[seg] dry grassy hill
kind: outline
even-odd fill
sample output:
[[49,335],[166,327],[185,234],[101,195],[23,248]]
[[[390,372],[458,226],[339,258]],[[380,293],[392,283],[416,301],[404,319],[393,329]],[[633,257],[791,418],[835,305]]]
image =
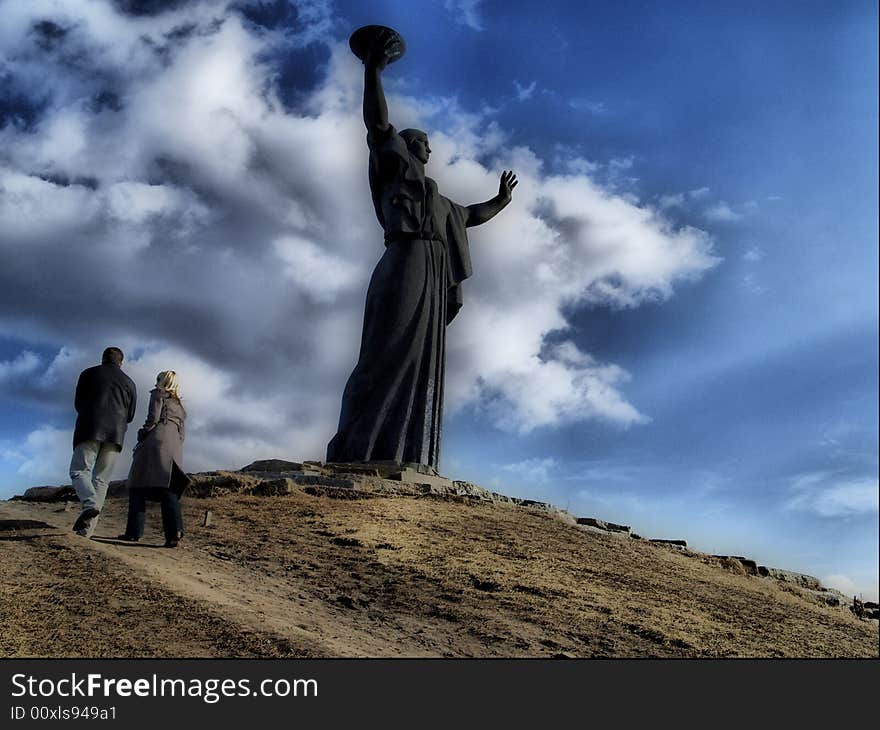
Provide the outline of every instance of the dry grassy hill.
[[187,534],[178,549],[163,549],[157,506],[151,507],[145,540],[133,545],[113,540],[123,529],[127,502],[120,490],[108,500],[94,539],[88,541],[69,532],[79,505],[64,502],[65,491],[43,493],[57,501],[0,501],[0,617],[0,656],[174,657],[429,656],[579,657],[878,657],[878,623],[855,616],[846,606],[831,606],[832,593],[750,573],[748,565],[608,531],[574,525],[568,515],[538,504],[519,504],[470,485],[433,480],[421,487],[418,475],[388,479],[385,472],[331,473],[323,466],[273,462],[252,471],[199,474],[183,503]]

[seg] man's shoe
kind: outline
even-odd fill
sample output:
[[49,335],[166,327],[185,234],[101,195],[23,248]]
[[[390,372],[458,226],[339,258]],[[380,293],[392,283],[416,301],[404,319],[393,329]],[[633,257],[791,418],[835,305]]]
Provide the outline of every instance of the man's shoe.
[[116,539],[123,541],[132,542],[137,542],[141,539],[138,537],[125,534],[119,534]]
[[81,530],[76,530],[74,531],[78,536],[88,538],[88,533],[87,529],[79,529]]
[[73,526],[73,531],[78,533],[87,529],[89,521],[100,514],[100,510],[93,508],[85,508],[80,514]]

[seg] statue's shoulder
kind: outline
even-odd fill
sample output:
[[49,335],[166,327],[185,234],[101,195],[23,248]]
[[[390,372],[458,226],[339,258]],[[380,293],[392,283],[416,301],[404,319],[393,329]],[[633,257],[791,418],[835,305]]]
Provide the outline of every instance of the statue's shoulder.
[[367,138],[367,142],[370,149],[375,152],[380,152],[387,149],[396,150],[398,148],[406,149],[406,145],[404,140],[394,126],[390,124],[385,130],[372,129],[368,131]]

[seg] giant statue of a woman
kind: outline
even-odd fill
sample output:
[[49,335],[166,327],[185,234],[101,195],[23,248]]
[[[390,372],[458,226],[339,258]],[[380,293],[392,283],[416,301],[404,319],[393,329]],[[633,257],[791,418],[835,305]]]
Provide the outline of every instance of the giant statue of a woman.
[[428,465],[436,470],[439,460],[444,382],[446,327],[461,307],[461,282],[472,274],[466,228],[487,222],[509,203],[517,180],[512,171],[502,173],[498,195],[485,202],[462,207],[439,194],[436,183],[424,173],[431,150],[425,133],[415,129],[396,130],[388,121],[388,112],[381,81],[381,71],[403,53],[403,41],[395,31],[379,26],[367,26],[352,34],[351,47],[365,64],[363,112],[369,150],[369,179],[376,215],[384,230],[385,251],[373,272],[367,294],[359,359],[344,389],[338,431],[328,445],[327,462],[387,461]]

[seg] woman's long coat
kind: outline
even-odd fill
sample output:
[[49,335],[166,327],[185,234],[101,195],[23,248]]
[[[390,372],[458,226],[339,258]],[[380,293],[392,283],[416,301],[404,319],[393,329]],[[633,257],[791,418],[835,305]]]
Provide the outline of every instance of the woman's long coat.
[[127,481],[128,488],[167,488],[172,485],[172,477],[178,479],[183,475],[182,466],[182,449],[184,438],[184,424],[186,412],[179,400],[173,397],[164,389],[154,388],[151,392],[150,402],[146,421],[138,433],[138,441],[134,451],[133,459]]

